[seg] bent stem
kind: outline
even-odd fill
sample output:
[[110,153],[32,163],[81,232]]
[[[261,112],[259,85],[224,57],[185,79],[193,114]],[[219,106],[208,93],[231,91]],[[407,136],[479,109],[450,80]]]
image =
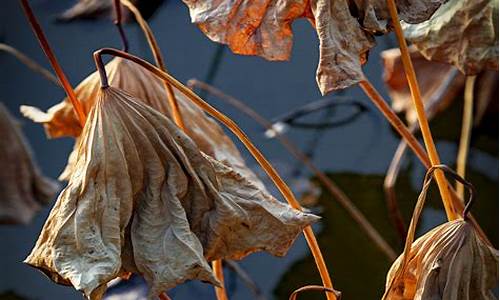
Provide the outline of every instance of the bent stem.
[[[416,76],[403,32],[401,27],[396,5],[394,0],[387,0],[387,4],[398,41],[401,52],[401,56],[404,68],[417,115],[422,134],[423,139],[432,165],[440,165],[440,160],[439,155],[435,146],[426,114]],[[459,215],[454,206],[452,197],[448,188],[448,184],[442,170],[436,170],[435,175],[448,220],[455,220]]]
[[61,87],[61,84],[57,77],[54,76],[51,72],[23,53],[15,48],[9,45],[0,42],[0,50],[12,55],[13,56],[30,69],[38,73],[48,80],[57,85]]
[[77,117],[82,128],[84,127],[85,123],[85,116],[83,108],[81,104],[78,100],[73,89],[61,67],[58,62],[56,57],[52,50],[46,37],[30,5],[29,4],[28,0],[20,0],[23,10],[28,20],[30,25],[38,40],[40,45],[49,61],[57,76],[69,99],[72,105],[74,111]]
[[[128,0],[121,0],[121,3],[126,7],[133,13],[136,20],[144,34],[148,42],[149,46],[151,50],[156,64],[163,72],[167,72],[166,66],[158,44],[150,27],[143,17],[139,10]],[[170,108],[171,108],[171,113],[175,123],[182,129],[185,130],[185,126],[180,110],[179,105],[174,93],[172,86],[167,82],[169,81],[164,81],[164,83]]]
[[221,285],[221,287],[214,287],[215,292],[217,300],[228,300],[228,297],[225,290],[224,278],[222,260],[214,260],[216,261],[212,261],[212,268],[215,276],[219,281]]
[[[236,135],[260,165],[273,182],[292,208],[302,211],[302,208],[289,187],[282,179],[274,168],[247,136],[234,121],[207,103],[192,91],[169,74],[163,71],[149,63],[137,57],[119,50],[110,48],[103,48],[93,53],[97,68],[101,77],[101,83],[103,88],[108,87],[108,82],[101,56],[106,54],[125,58],[138,64],[162,79],[167,81],[174,87],[180,91],[187,97],[197,106],[222,123]],[[332,282],[324,260],[311,226],[307,226],[303,231],[304,234],[315,261],[323,282],[323,285],[329,288],[333,288]],[[328,300],[337,300],[336,296],[329,293],[326,294]]]
[[[352,218],[375,244],[386,256],[391,262],[397,257],[395,252],[389,244],[384,239],[352,201],[333,181],[312,162],[310,158],[306,155],[290,140],[284,135],[279,134],[275,137],[285,148],[293,156],[310,170],[326,188],[334,198],[347,212]],[[208,84],[194,79],[188,80],[188,87],[192,88],[197,87],[217,97],[235,107],[253,119],[266,130],[272,129],[273,124],[250,107],[246,105],[243,101],[237,99],[224,93],[218,89]]]
[[128,52],[129,46],[128,40],[124,31],[124,29],[122,23],[122,11],[121,7],[120,0],[113,0],[113,4],[115,12],[115,18],[114,23],[118,30],[122,43],[122,50],[126,52]]
[[[457,156],[457,172],[461,177],[465,178],[466,167],[469,147],[470,141],[471,132],[473,121],[473,109],[474,87],[476,76],[468,76],[466,80],[465,90],[464,95],[464,102],[462,124],[461,134],[459,148]],[[463,199],[464,193],[464,186],[457,182],[456,187],[457,193],[459,197]]]
[[306,285],[308,286],[304,286],[296,290],[290,295],[289,300],[296,300],[298,295],[299,294],[305,291],[325,291],[325,292],[333,294],[339,297],[340,298],[341,297],[341,293],[331,288],[323,287],[325,286],[311,285]]

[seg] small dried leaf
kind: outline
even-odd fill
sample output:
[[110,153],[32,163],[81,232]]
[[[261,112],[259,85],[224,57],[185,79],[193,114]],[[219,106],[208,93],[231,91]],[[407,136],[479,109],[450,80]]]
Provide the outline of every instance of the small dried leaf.
[[58,189],[58,185],[50,179],[43,176],[32,158],[32,154],[27,143],[24,138],[18,124],[9,113],[3,103],[0,103],[0,215],[0,224],[11,223],[20,223],[25,224],[29,223],[35,214],[44,205],[51,201]]
[[[431,118],[437,113],[447,108],[455,99],[462,90],[466,78],[461,74],[451,65],[430,61],[424,58],[415,48],[411,47],[410,54],[417,77],[423,101],[425,106],[428,110],[428,117]],[[381,55],[384,68],[384,80],[388,90],[392,103],[392,107],[397,113],[405,112],[407,121],[411,124],[417,121],[417,117],[403,65],[399,48],[382,51]]]
[[[69,22],[78,19],[94,19],[106,16],[112,16],[114,12],[113,0],[77,0],[79,1],[56,18],[60,21]],[[146,19],[151,16],[162,3],[165,0],[130,0],[141,12]],[[133,19],[127,9],[122,8],[123,20],[126,21]]]
[[[183,0],[189,8],[192,22],[197,24],[206,35],[214,41],[226,44],[237,54],[258,55],[270,60],[285,60],[290,57],[293,33],[290,26],[295,19],[307,17],[316,28],[320,43],[320,59],[317,72],[317,81],[320,89],[323,94],[355,84],[364,79],[361,66],[366,60],[368,50],[375,45],[372,34],[388,32],[387,21],[389,17],[384,0],[355,1],[341,0],[334,1],[326,0],[266,0],[252,1],[248,0],[238,1],[223,0],[219,1],[197,0]],[[396,2],[401,13],[401,18],[410,22],[423,22],[446,0],[401,0]]]
[[482,241],[471,224],[463,220],[455,220],[437,227],[412,243],[406,264],[403,254],[394,262],[387,276],[385,299],[429,300],[434,299],[450,300],[471,299],[496,299],[492,290],[498,286],[498,251],[491,248]]
[[[260,188],[264,188],[263,184],[251,170],[247,167],[236,146],[216,122],[188,100],[184,95],[174,88],[175,94],[180,107],[180,111],[186,126],[187,133],[196,143],[203,152],[226,164],[250,180]],[[110,85],[124,90],[167,116],[171,116],[170,107],[168,103],[164,83],[145,69],[132,62],[119,58],[115,58],[106,65],[106,69]],[[69,99],[65,98],[62,102],[52,107],[45,113],[34,107],[22,106],[21,111],[25,116],[36,122],[44,124],[47,134],[53,138],[64,136],[79,136],[81,129]],[[76,95],[83,106],[85,115],[92,109],[100,89],[100,79],[98,73],[94,72],[80,83],[75,90]],[[68,166],[60,177],[61,180],[66,180],[71,172],[73,163],[76,154],[72,153],[69,158]]]
[[239,258],[258,250],[264,250],[276,255],[284,255],[291,244],[304,227],[315,221],[318,217],[295,210],[273,198],[229,167],[202,153],[194,142],[167,118],[162,114],[122,91],[111,87],[99,91],[98,99],[90,112],[79,142],[75,166],[67,187],[63,190],[49,216],[36,245],[26,262],[45,271],[55,282],[72,285],[91,299],[100,299],[109,281],[127,272],[139,273],[147,280],[152,297],[189,279],[197,279],[217,284],[206,259]]
[[402,24],[407,39],[413,43],[427,59],[455,65],[460,71],[467,75],[474,75],[486,69],[498,70],[498,0],[450,0],[440,7],[429,20],[418,24]]

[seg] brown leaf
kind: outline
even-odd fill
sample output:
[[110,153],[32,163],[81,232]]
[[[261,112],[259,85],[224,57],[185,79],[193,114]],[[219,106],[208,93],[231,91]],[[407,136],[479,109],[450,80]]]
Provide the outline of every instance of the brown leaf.
[[428,300],[433,299],[451,300],[466,299],[496,299],[492,291],[498,284],[498,251],[487,246],[480,238],[471,224],[463,220],[455,220],[437,227],[415,241],[411,246],[411,249],[406,259],[402,254],[394,263],[387,276],[386,293],[384,299]]
[[124,273],[133,272],[141,274],[148,283],[152,297],[189,279],[197,279],[217,283],[206,260],[222,258],[240,258],[249,253],[259,250],[264,250],[276,255],[284,255],[291,244],[304,227],[316,220],[315,216],[297,211],[271,197],[229,167],[202,153],[193,141],[165,116],[119,89],[110,87],[99,91],[98,99],[90,112],[81,136],[74,170],[67,186],[60,195],[49,216],[36,245],[26,262],[45,271],[55,282],[72,285],[91,299],[100,299],[108,282]]
[[29,223],[35,214],[44,205],[51,201],[58,189],[58,185],[50,179],[43,176],[37,166],[27,143],[17,123],[9,113],[3,103],[0,103],[0,203],[0,224],[11,223],[15,224],[20,223],[25,224]]
[[[180,111],[186,126],[187,133],[196,143],[203,152],[226,164],[237,171],[242,175],[253,181],[259,188],[264,188],[263,184],[251,170],[246,167],[244,161],[235,145],[216,122],[188,100],[184,95],[174,88],[175,94],[180,107]],[[120,58],[115,58],[106,65],[106,69],[110,85],[124,90],[167,116],[171,116],[170,107],[168,103],[164,83],[148,71],[134,63]],[[52,107],[45,113],[34,107],[22,106],[21,111],[25,116],[36,122],[44,124],[47,134],[53,138],[64,136],[71,136],[76,137],[80,134],[81,129],[69,99],[65,98],[62,102]],[[94,72],[80,83],[75,90],[76,95],[83,106],[84,113],[88,114],[95,102],[100,88],[100,79],[98,73]],[[60,180],[66,180],[72,169],[72,160],[77,154],[71,154],[66,169],[60,176]]]
[[[410,54],[418,81],[423,101],[426,108],[428,117],[431,118],[437,113],[446,109],[456,98],[462,92],[465,81],[465,77],[461,74],[451,65],[430,61],[424,58],[415,48],[411,47]],[[392,101],[392,107],[397,113],[405,112],[407,121],[411,124],[417,121],[417,117],[401,58],[401,53],[399,48],[384,50],[381,54],[384,68],[384,73],[383,77]]]
[[[265,0],[253,1],[247,0],[237,1],[223,0],[219,1],[199,0],[183,0],[189,8],[192,22],[197,24],[206,35],[214,41],[227,44],[234,53],[248,55],[258,55],[270,60],[287,60],[290,56],[292,45],[292,35],[291,24],[296,19],[306,17],[315,25],[320,42],[320,60],[317,72],[317,79],[320,90],[324,94],[333,90],[345,88],[364,79],[361,66],[366,60],[368,50],[375,45],[372,34],[388,32],[387,21],[389,17],[384,0],[355,1],[341,0],[332,1],[328,0]],[[423,22],[446,0],[400,0],[396,1],[403,20],[410,22]]]
[[405,32],[405,37],[415,45],[427,59],[438,61],[455,65],[460,71],[467,75],[477,74],[485,69],[498,70],[498,0],[448,0],[428,21],[417,24],[402,24]]

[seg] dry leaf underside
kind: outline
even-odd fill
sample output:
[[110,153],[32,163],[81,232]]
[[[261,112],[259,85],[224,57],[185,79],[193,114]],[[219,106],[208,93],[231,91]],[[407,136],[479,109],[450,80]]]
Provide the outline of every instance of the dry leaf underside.
[[[228,45],[232,51],[238,54],[261,56],[269,60],[287,60],[290,56],[292,45],[292,22],[299,18],[306,17],[316,29],[320,44],[319,49],[320,56],[317,72],[317,81],[321,92],[325,94],[333,90],[346,88],[364,79],[361,66],[366,60],[368,52],[375,45],[374,34],[385,33],[389,30],[388,20],[390,19],[385,0],[350,0],[313,0],[309,1],[273,0],[252,1],[248,0],[237,1],[225,0],[218,1],[200,0],[184,0],[190,10],[191,19],[211,40]],[[428,19],[444,0],[396,0],[400,12],[400,18],[411,23],[418,23]]]
[[429,20],[420,24],[402,24],[407,39],[414,44],[427,59],[455,65],[460,71],[467,75],[474,75],[486,69],[498,70],[498,0],[451,0],[443,4]]
[[422,300],[440,299],[445,300],[472,299],[484,299],[492,300],[497,299],[493,291],[498,285],[498,251],[487,246],[480,238],[471,224],[461,219],[445,223],[435,228],[418,239],[412,244],[408,257],[400,256],[394,263],[387,276],[386,291],[385,299]]
[[[180,107],[180,111],[186,126],[187,133],[196,143],[200,150],[229,166],[250,180],[260,188],[264,190],[264,185],[246,165],[236,146],[216,122],[188,100],[184,95],[174,88],[175,95]],[[124,90],[133,96],[166,115],[171,116],[170,106],[168,104],[164,83],[148,71],[134,63],[120,58],[114,58],[105,66],[110,85]],[[65,98],[62,102],[53,106],[45,113],[34,107],[22,106],[21,111],[25,116],[36,122],[44,124],[48,136],[54,138],[65,136],[79,137],[81,129],[69,99]],[[75,90],[76,95],[83,106],[84,113],[88,114],[95,103],[101,85],[98,73],[94,72],[80,83]],[[60,176],[59,180],[67,180],[71,173],[76,156],[77,139],[74,151],[70,154],[68,164],[65,171]]]
[[72,285],[91,299],[100,299],[109,281],[128,272],[139,273],[147,280],[151,298],[189,279],[194,279],[217,283],[207,261],[229,258],[238,259],[256,250],[264,250],[276,255],[283,255],[303,228],[316,220],[316,216],[297,211],[278,201],[232,169],[200,151],[196,144],[165,116],[119,89],[110,87],[100,91],[80,137],[75,165],[67,187],[63,190],[49,216],[35,247],[25,262],[43,270],[56,282]]
[[29,223],[35,214],[43,206],[52,200],[58,189],[58,185],[50,179],[43,176],[37,166],[27,143],[21,131],[19,124],[13,118],[2,103],[0,103],[0,203],[0,224],[9,223],[18,223],[25,224]]

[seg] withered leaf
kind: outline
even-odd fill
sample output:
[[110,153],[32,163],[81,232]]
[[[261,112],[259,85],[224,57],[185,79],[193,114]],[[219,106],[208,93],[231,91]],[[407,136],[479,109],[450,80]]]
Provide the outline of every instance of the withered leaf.
[[427,59],[453,64],[462,72],[467,75],[474,75],[486,69],[498,70],[498,0],[450,0],[440,8],[429,20],[418,24],[402,24],[405,32],[405,37],[414,44]]
[[469,299],[498,299],[494,296],[493,289],[498,286],[498,251],[485,244],[478,235],[472,225],[461,219],[445,223],[437,227],[415,241],[412,245],[407,258],[402,255],[395,261],[388,274],[387,281],[385,299],[429,300],[434,299],[450,300]]
[[[184,95],[174,88],[175,94],[180,107],[180,111],[186,126],[187,133],[196,143],[203,152],[226,164],[237,171],[242,175],[253,181],[258,187],[263,188],[263,184],[251,170],[247,167],[236,146],[216,122],[188,100]],[[119,58],[115,58],[106,65],[106,70],[110,85],[124,90],[167,116],[171,116],[170,107],[168,103],[164,83],[145,69],[132,62]],[[54,138],[64,136],[79,136],[81,129],[69,99],[65,98],[62,102],[52,107],[45,113],[34,107],[22,106],[21,111],[25,116],[36,122],[44,124],[48,136]],[[88,114],[95,103],[100,87],[100,79],[98,73],[94,72],[80,83],[75,90],[76,96],[83,105],[84,113]],[[66,180],[71,172],[73,163],[76,153],[70,155],[68,166],[60,177],[61,180]]]
[[[418,81],[423,101],[426,108],[428,117],[431,118],[437,113],[447,108],[455,99],[458,94],[462,92],[465,78],[456,68],[447,64],[426,60],[414,47],[410,47],[410,54]],[[407,121],[411,124],[417,121],[417,117],[402,61],[399,48],[384,50],[381,54],[384,70],[383,78],[388,90],[392,103],[392,108],[397,112],[404,112],[406,116]]]
[[[94,19],[106,16],[112,16],[114,13],[113,0],[79,0],[71,7],[58,16],[59,21],[69,22],[78,19]],[[131,0],[132,3],[138,8],[146,19],[150,17],[163,2],[165,0]],[[129,21],[133,19],[128,10],[122,8],[123,20],[121,21]]]
[[[219,1],[199,0],[184,0],[190,10],[191,19],[211,40],[228,45],[234,53],[248,55],[258,55],[270,60],[287,60],[290,56],[293,36],[291,25],[294,20],[303,17],[308,18],[315,27],[320,41],[320,59],[317,72],[317,81],[320,89],[323,94],[355,84],[364,79],[361,66],[366,60],[367,53],[375,44],[372,34],[387,32],[389,15],[384,0],[357,1],[339,0],[334,1],[326,0],[265,0],[253,1],[247,0],[237,1],[223,0]],[[423,22],[446,0],[400,0],[396,1],[403,20],[410,22]]]
[[152,297],[189,279],[202,280],[217,284],[206,259],[240,258],[249,253],[262,249],[276,255],[284,255],[291,244],[304,227],[316,220],[316,216],[298,211],[276,200],[226,165],[201,152],[195,143],[164,115],[121,90],[110,87],[98,92],[98,99],[90,112],[79,142],[75,167],[67,186],[60,195],[48,218],[35,247],[25,262],[45,271],[55,282],[72,285],[91,299],[100,299],[109,281],[123,273],[132,272],[142,274],[148,283]]
[[18,224],[17,223],[25,224],[29,223],[35,214],[41,207],[49,202],[58,190],[58,186],[55,182],[48,178],[43,176],[37,166],[27,143],[17,123],[9,113],[6,107],[0,101],[0,214],[0,223]]

